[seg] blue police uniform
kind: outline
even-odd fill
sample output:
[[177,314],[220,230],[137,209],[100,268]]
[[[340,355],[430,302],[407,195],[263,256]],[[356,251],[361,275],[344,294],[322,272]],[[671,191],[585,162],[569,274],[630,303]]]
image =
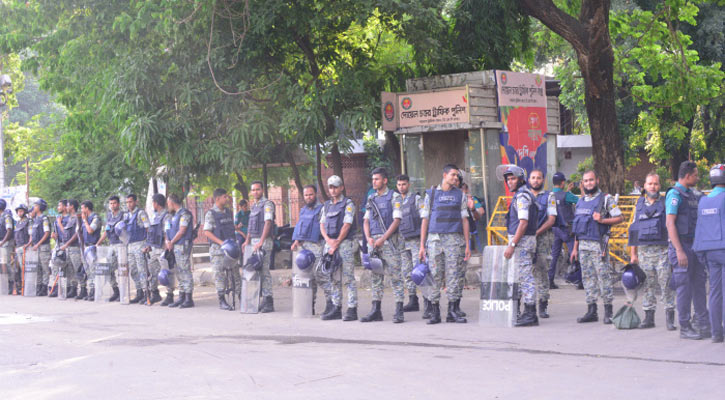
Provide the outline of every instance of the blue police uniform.
[[553,228],[554,236],[551,252],[552,257],[548,273],[549,280],[553,281],[555,277],[557,264],[561,253],[563,244],[566,244],[569,258],[570,259],[574,244],[574,236],[571,231],[571,228],[574,217],[574,207],[579,199],[576,195],[555,187],[552,191],[555,197],[557,212],[557,217],[556,222]]

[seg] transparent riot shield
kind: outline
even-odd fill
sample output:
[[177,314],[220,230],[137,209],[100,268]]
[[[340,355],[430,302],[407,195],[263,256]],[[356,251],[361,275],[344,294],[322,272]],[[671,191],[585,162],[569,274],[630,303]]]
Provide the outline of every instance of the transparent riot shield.
[[[240,304],[240,313],[258,313],[259,309],[261,285],[261,277],[259,272],[255,270],[251,270],[243,267],[241,275],[242,281],[242,286]],[[243,266],[246,266],[248,258],[253,254],[253,245],[249,245],[244,249]]]
[[12,290],[9,286],[10,274],[11,274],[10,263],[10,255],[7,248],[0,248],[0,296],[9,295]]
[[[94,272],[94,301],[97,303],[102,302],[110,297],[112,293],[112,282],[111,278],[112,270],[112,249],[108,246],[96,246],[96,256]],[[89,259],[88,262],[92,262],[94,261]]]
[[129,275],[128,252],[127,245],[119,245],[121,246],[116,246],[118,262],[117,279],[119,290],[121,304],[130,304],[130,279]]
[[426,299],[430,299],[433,292],[436,287],[435,282],[431,274],[427,273],[420,284],[417,284],[418,289],[421,291],[422,296]]
[[[305,269],[299,269],[294,261],[292,264],[293,273],[292,278],[292,283],[293,317],[298,318],[312,317],[314,313],[313,306],[313,292],[312,287],[314,266],[311,266]],[[299,251],[294,251],[292,259],[296,261]]]
[[33,249],[29,247],[25,253],[25,262],[23,274],[23,296],[33,297],[37,295],[37,278],[39,263],[39,251]]
[[479,324],[487,326],[513,327],[516,319],[516,311],[518,307],[518,272],[516,267],[515,256],[510,259],[503,257],[507,246],[488,246],[484,248],[481,278],[481,289],[479,315]]

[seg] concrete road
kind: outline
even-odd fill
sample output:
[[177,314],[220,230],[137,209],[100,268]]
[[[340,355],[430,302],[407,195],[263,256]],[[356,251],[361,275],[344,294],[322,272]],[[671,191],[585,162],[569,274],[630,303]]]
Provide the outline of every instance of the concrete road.
[[[384,322],[368,323],[291,318],[291,288],[275,288],[276,314],[248,315],[218,310],[211,288],[198,289],[195,308],[183,310],[133,305],[99,304],[43,298],[0,297],[0,399],[283,399],[294,398],[323,399],[582,399],[722,399],[725,380],[725,344],[679,340],[678,333],[665,331],[663,312],[657,314],[657,328],[648,330],[620,331],[601,323],[577,324],[574,319],[585,311],[583,292],[569,286],[552,292],[551,318],[532,328],[482,328],[477,321],[478,290],[466,290],[463,307],[469,314],[469,324],[426,325],[418,313],[407,313],[405,324],[392,324],[392,296],[386,292]],[[369,311],[369,291],[361,290],[361,316]],[[620,296],[615,303],[615,310],[624,303]]]

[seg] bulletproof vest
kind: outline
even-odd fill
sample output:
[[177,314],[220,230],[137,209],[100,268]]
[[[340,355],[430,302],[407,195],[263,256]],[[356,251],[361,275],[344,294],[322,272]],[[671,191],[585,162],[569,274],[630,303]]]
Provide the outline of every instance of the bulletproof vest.
[[14,238],[16,246],[22,246],[28,243],[30,238],[28,230],[29,226],[29,218],[23,218],[17,222],[15,226],[14,234]]
[[162,248],[164,241],[164,230],[163,221],[167,213],[165,210],[160,213],[156,213],[151,223],[148,236],[147,237],[147,243],[151,246],[155,248]]
[[546,221],[548,217],[547,208],[548,210],[548,201],[550,192],[545,190],[540,193],[536,197],[536,202],[535,202],[537,210],[537,229],[541,227]]
[[463,197],[463,192],[459,189],[454,187],[447,191],[436,189],[434,195],[429,188],[427,192],[430,199],[431,197],[431,207],[429,229],[429,233],[463,233],[461,210],[461,205]]
[[725,191],[713,197],[702,197],[699,202],[698,211],[698,222],[696,228],[693,246],[693,251],[725,250]]
[[399,226],[399,230],[403,237],[407,239],[420,236],[421,222],[419,211],[417,207],[414,194],[409,194],[404,200],[401,209],[402,215],[401,222]]
[[[373,195],[372,199],[368,197],[368,202],[373,202],[375,206],[371,205],[369,207],[371,217],[369,221],[371,235],[382,235],[393,222],[393,210],[391,202],[394,193],[391,189],[383,196],[378,196],[377,193]],[[378,217],[375,207],[379,210],[380,214]],[[382,224],[380,220],[380,219],[382,219]]]
[[[172,240],[180,230],[180,224],[181,218],[184,214],[191,213],[183,207],[175,213],[171,219],[170,227],[166,230],[167,239]],[[191,223],[187,228],[182,237],[177,243],[183,245],[191,242],[192,232],[192,228]]]
[[253,238],[258,238],[262,235],[264,227],[264,208],[267,200],[259,201],[252,206],[250,212],[248,228],[248,234]]
[[235,238],[235,230],[233,218],[231,211],[225,208],[224,211],[220,212],[213,209],[211,211],[215,222],[215,226],[213,230],[213,234],[218,238],[223,241]]
[[667,245],[665,202],[664,198],[659,198],[651,205],[646,204],[645,197],[640,197],[636,203],[634,220],[629,229],[630,245]]
[[[333,204],[331,199],[325,203],[325,229],[329,238],[338,238],[344,224],[345,209],[347,202],[347,198],[343,197],[338,203]],[[352,225],[345,239],[351,239],[354,233],[355,233],[356,225],[355,219],[353,219]]]
[[[10,216],[10,219],[13,223],[13,227],[11,233],[14,233],[14,221],[12,217],[12,213],[11,211],[6,209],[0,215],[1,218],[0,223],[0,240],[5,237],[7,233],[7,229],[5,225],[5,216],[8,215]],[[12,239],[12,234],[11,237]]]
[[[79,221],[76,215],[69,215],[67,221],[64,226],[64,233],[66,242],[70,240],[75,234],[77,230]],[[73,247],[79,247],[79,241],[77,240],[68,246]]]
[[570,227],[574,218],[574,206],[570,204],[566,201],[566,196],[567,192],[563,191],[554,192],[554,195],[556,203],[557,211],[556,226],[561,228],[565,228]]
[[[39,215],[34,218],[33,222],[32,239],[33,246],[34,245],[38,244],[45,234],[43,227],[43,223],[48,217],[44,215]],[[40,244],[45,244],[49,243],[50,239],[50,234],[48,237]]]
[[595,199],[589,201],[585,201],[583,196],[577,203],[574,219],[572,223],[572,231],[576,236],[578,240],[586,240],[601,241],[604,235],[608,234],[609,226],[596,222],[593,218],[593,212],[599,212],[604,218],[604,203],[605,195],[602,191]]
[[126,228],[129,233],[129,242],[133,243],[145,240],[147,236],[147,232],[143,224],[139,219],[140,210],[137,208],[133,214],[127,214],[127,228]]
[[116,224],[122,220],[123,220],[124,216],[123,212],[119,211],[118,215],[114,216],[112,212],[108,212],[106,218],[108,230],[107,228],[107,235],[108,239],[111,244],[119,244],[122,242],[117,234],[116,235],[115,228]]
[[[84,224],[82,224],[83,239],[85,245],[93,245],[97,244],[97,243],[100,238],[101,232],[101,228],[96,229],[93,233],[89,233]],[[92,224],[93,220],[98,217],[96,213],[91,213],[87,219],[89,224]]]
[[301,207],[299,219],[294,229],[292,239],[295,240],[317,242],[321,240],[319,217],[323,205],[319,204],[311,208],[307,206]]
[[57,233],[58,239],[58,244],[62,244],[66,242],[68,240],[65,236],[65,232],[64,227],[67,224],[69,216],[61,216],[61,224],[59,227],[57,220],[54,221],[55,231]]
[[677,185],[667,191],[674,189],[678,191],[680,195],[680,202],[678,208],[678,212],[675,223],[680,238],[686,238],[691,240],[694,237],[697,223],[698,213],[698,204],[699,196],[695,194],[692,190],[687,191]]
[[512,200],[506,217],[508,230],[508,235],[515,235],[520,223],[518,215],[517,197],[524,196],[528,198],[530,202],[527,228],[523,234],[527,236],[535,235],[538,227],[537,223],[539,219],[539,212],[536,200],[532,194],[526,190],[525,186],[522,186],[516,193]]

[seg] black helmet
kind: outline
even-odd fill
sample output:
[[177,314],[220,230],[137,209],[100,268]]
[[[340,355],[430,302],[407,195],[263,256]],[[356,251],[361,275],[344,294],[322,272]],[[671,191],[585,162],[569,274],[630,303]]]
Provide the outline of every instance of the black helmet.
[[725,184],[725,164],[715,164],[710,170],[709,174],[710,182],[713,187],[719,184]]

